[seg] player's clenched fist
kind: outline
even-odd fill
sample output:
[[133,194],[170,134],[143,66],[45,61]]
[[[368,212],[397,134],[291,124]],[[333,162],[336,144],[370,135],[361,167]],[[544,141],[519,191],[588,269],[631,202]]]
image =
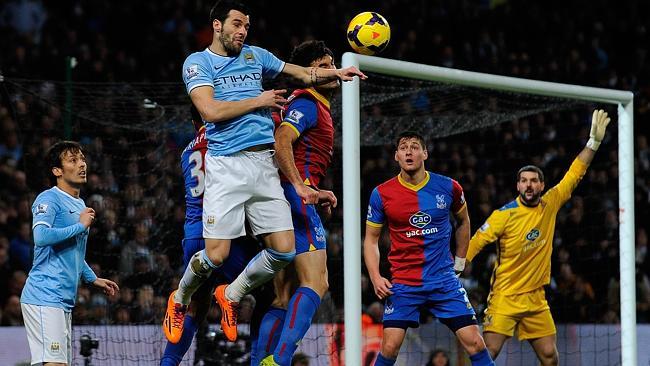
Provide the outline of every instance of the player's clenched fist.
[[95,210],[92,208],[86,207],[81,213],[79,218],[79,222],[83,224],[86,228],[90,227],[93,223],[95,219]]

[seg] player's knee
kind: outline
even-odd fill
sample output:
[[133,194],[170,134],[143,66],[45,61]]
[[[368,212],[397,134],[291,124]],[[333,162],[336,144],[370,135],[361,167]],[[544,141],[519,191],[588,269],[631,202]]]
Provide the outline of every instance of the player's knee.
[[222,265],[224,261],[228,258],[229,250],[225,251],[221,248],[217,247],[211,248],[207,248],[202,251],[206,253],[205,254],[204,259],[206,259],[212,267],[217,267]]
[[549,345],[542,348],[539,353],[541,360],[542,366],[557,366],[559,363],[559,355],[557,349],[553,345]]
[[292,262],[296,254],[294,250],[287,252],[281,252],[273,250],[274,249],[267,248],[266,251],[268,255],[269,261],[271,266],[275,272],[279,271],[286,267],[288,264]]
[[468,354],[475,354],[480,352],[487,348],[483,340],[479,334],[476,334],[470,341],[466,346]]
[[195,275],[205,278],[209,277],[211,273],[215,266],[207,256],[204,251],[199,251],[194,254],[191,258],[189,264],[192,271]]
[[473,332],[464,336],[461,342],[468,354],[472,355],[480,352],[486,349],[486,345],[477,328],[476,332]]

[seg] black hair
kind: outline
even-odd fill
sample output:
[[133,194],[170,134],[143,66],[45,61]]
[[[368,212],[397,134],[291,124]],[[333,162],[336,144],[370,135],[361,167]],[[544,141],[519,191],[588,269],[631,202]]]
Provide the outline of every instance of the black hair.
[[196,131],[197,131],[204,125],[202,117],[199,112],[198,110],[192,102],[190,105],[190,110],[192,122]]
[[224,23],[230,11],[233,10],[239,11],[246,15],[250,15],[250,10],[248,6],[241,2],[236,0],[220,0],[215,3],[211,9],[210,14],[210,22],[214,21],[215,19],[221,21],[219,22]]
[[441,349],[437,349],[430,353],[426,366],[430,366],[433,365],[433,361],[438,354],[442,354],[447,360],[446,364],[444,365],[448,366],[450,365],[449,354],[448,356],[447,352]]
[[544,175],[541,169],[538,167],[534,165],[528,165],[519,169],[517,173],[517,181],[519,181],[521,176],[521,173],[526,172],[533,172],[537,173],[539,178],[540,182],[544,182]]
[[[46,154],[46,159],[47,167],[51,173],[52,168],[62,168],[63,164],[63,158],[66,152],[74,154],[81,152],[83,153],[83,149],[79,143],[72,141],[60,141],[51,146],[48,150]],[[53,173],[50,176],[50,181],[56,184],[56,177]]]
[[328,55],[334,58],[333,52],[326,46],[325,42],[318,40],[312,40],[310,41],[306,41],[300,44],[293,49],[289,62],[293,64],[305,67],[311,66],[310,63]]
[[416,132],[411,130],[405,130],[398,135],[395,141],[395,150],[398,150],[399,148],[400,141],[403,139],[409,139],[414,138],[418,140],[422,146],[423,150],[427,150],[427,147],[423,136]]

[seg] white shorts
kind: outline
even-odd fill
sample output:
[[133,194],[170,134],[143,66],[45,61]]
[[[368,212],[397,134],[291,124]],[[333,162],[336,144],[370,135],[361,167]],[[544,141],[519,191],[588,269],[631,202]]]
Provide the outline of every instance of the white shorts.
[[21,303],[21,307],[31,355],[31,365],[50,362],[72,364],[72,350],[71,313],[59,308]]
[[265,150],[257,152],[242,151],[229,156],[211,156],[206,153],[205,162],[205,169],[206,173],[203,206],[203,237],[210,239],[233,239],[246,234],[244,220],[246,216],[253,235],[284,231],[293,229],[290,206],[284,195],[281,185],[277,167],[273,158],[274,150]]

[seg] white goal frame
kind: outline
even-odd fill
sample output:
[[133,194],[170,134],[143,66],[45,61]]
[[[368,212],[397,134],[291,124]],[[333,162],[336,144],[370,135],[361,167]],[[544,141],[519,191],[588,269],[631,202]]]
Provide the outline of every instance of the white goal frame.
[[[616,104],[618,108],[619,211],[620,266],[621,350],[622,366],[637,366],[636,303],[635,282],[634,163],[633,118],[633,92],[626,91],[571,85],[472,72],[362,55],[348,52],[343,55],[342,67],[356,66],[360,70],[407,78],[448,83],[480,88],[582,100],[603,103]],[[362,343],[361,326],[361,217],[362,209],[360,199],[360,98],[359,78],[343,83],[342,98],[342,127],[344,222],[344,285],[345,355],[346,363],[350,365],[361,364],[361,347]]]

